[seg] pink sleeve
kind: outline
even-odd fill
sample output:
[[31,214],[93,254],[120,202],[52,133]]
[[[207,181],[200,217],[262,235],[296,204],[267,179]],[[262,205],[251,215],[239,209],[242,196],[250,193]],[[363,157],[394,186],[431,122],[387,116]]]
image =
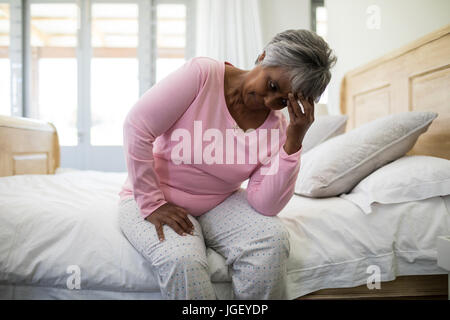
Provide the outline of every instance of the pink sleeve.
[[123,126],[124,146],[128,175],[133,188],[134,197],[144,217],[148,216],[155,210],[167,202],[161,189],[159,179],[154,169],[153,144],[156,138],[169,129],[183,114],[195,99],[201,87],[202,82],[200,68],[192,58],[178,69],[170,74],[155,85],[144,94],[128,113]]
[[266,216],[276,216],[285,206],[289,201],[294,193],[295,184],[300,167],[300,159],[302,148],[289,156],[284,149],[284,141],[279,149],[278,156],[279,161],[276,173],[271,175],[263,174],[271,166],[270,162],[258,168],[250,177],[247,189],[247,199],[250,205],[258,212]]

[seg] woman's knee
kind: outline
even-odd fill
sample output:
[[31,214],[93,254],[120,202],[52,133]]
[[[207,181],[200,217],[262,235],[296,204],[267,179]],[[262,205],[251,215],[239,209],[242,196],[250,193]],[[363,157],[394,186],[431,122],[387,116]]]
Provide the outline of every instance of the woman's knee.
[[162,242],[159,243],[157,250],[154,255],[154,264],[168,263],[179,268],[185,266],[186,268],[191,267],[198,267],[207,268],[206,248],[203,240],[198,236],[189,235],[183,236],[173,233],[172,235]]
[[198,271],[207,270],[208,266],[206,256],[203,254],[192,253],[186,252],[182,252],[182,254],[178,255],[175,261],[177,268],[180,269],[188,271]]
[[262,246],[267,250],[277,254],[284,254],[289,257],[290,246],[289,239],[289,234],[287,230],[283,224],[279,219],[273,217],[269,217],[263,224],[259,225],[257,229],[254,230],[253,238],[255,245]]
[[279,221],[280,222],[274,223],[270,226],[269,233],[269,235],[275,243],[277,243],[281,249],[285,250],[289,255],[290,248],[289,237],[289,233],[283,224]]
[[196,251],[198,250],[191,250],[187,249],[182,251],[172,251],[168,254],[160,257],[160,259],[155,259],[154,265],[159,271],[160,275],[166,275],[175,276],[184,275],[184,276],[197,274],[202,273],[206,275],[208,270],[208,266],[206,257],[207,256]]

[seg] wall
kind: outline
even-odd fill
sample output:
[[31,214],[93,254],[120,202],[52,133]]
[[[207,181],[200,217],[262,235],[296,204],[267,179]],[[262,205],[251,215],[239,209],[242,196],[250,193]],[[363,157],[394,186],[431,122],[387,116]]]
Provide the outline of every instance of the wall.
[[[338,62],[333,71],[333,76],[329,86],[328,109],[331,114],[339,114],[339,89],[342,78],[346,72],[415,40],[445,25],[450,23],[450,0],[444,0],[329,0],[325,0],[328,14],[328,30],[327,41],[338,57]],[[368,19],[372,28],[377,26],[376,14],[365,12],[372,5],[376,5],[380,10],[379,29],[369,29],[367,25]]]
[[310,29],[310,0],[259,0],[260,4],[260,15],[262,23],[263,43],[265,44],[274,36],[278,33],[290,29]]

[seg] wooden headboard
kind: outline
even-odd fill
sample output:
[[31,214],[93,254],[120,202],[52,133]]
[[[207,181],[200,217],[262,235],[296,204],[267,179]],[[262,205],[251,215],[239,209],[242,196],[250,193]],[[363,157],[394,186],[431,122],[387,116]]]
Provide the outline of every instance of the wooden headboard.
[[438,117],[434,121],[425,134],[421,135],[414,147],[408,154],[414,154],[427,155],[450,159],[450,24],[440,29],[371,62],[347,73],[344,77],[341,86],[341,112],[349,116],[347,131],[364,123],[389,114],[407,111],[433,111],[438,113]]
[[60,152],[58,138],[56,129],[51,123],[25,118],[16,117],[0,116],[0,176],[8,176],[22,174],[53,174],[60,164]]

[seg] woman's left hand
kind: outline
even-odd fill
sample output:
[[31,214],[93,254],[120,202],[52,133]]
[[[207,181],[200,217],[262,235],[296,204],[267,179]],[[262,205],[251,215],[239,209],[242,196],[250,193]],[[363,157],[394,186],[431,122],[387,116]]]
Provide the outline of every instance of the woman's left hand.
[[[288,155],[297,152],[301,148],[303,139],[307,131],[313,122],[314,120],[314,101],[310,98],[311,99],[306,99],[299,95],[297,98],[290,92],[288,95],[288,101],[287,105],[290,117],[290,122],[288,127],[286,131],[287,138],[284,147],[285,150]],[[297,99],[301,102],[304,108],[304,114],[297,100]]]

